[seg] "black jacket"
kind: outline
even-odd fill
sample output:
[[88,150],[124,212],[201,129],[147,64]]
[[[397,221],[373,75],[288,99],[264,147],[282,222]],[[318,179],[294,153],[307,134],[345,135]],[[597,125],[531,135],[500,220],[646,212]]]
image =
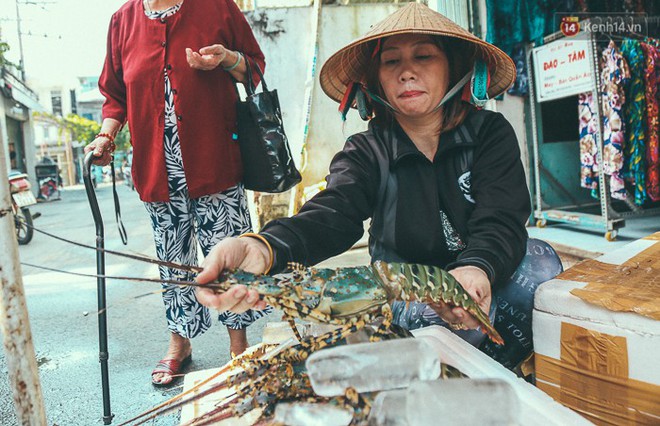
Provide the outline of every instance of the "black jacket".
[[352,136],[331,163],[326,189],[307,202],[296,216],[269,222],[260,233],[271,243],[275,254],[273,272],[283,271],[288,261],[311,265],[346,251],[363,235],[363,221],[371,217],[370,238],[370,252],[373,260],[401,261],[434,265],[448,269],[463,265],[476,265],[487,273],[492,283],[499,283],[510,277],[524,255],[527,233],[524,225],[531,211],[529,196],[517,141],[512,127],[501,114],[483,110],[471,112],[462,125],[441,135],[439,147],[433,162],[429,161],[415,146],[398,125],[383,126],[371,121],[367,131]]

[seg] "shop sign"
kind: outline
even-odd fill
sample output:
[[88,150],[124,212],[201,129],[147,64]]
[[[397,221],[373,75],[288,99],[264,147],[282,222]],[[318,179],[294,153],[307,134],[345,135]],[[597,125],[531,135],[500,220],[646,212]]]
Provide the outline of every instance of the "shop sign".
[[534,78],[537,101],[542,102],[556,99],[591,91],[594,84],[594,78],[591,70],[589,40],[573,39],[561,39],[546,45],[533,49]]

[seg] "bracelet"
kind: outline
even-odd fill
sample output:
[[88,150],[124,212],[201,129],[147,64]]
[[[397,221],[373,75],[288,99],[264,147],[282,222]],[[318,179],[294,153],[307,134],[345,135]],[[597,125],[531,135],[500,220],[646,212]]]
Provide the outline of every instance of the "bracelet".
[[96,138],[103,137],[107,138],[110,142],[110,153],[112,153],[115,151],[116,147],[114,140],[115,138],[114,136],[108,133],[107,133],[101,132],[103,133],[99,133],[94,137]]
[[270,258],[268,267],[264,273],[265,274],[267,274],[271,269],[273,265],[274,259],[274,255],[273,250],[270,244],[267,240],[266,238],[261,235],[254,233],[246,233],[241,235],[240,234],[239,238],[248,237],[254,238],[259,240],[264,243],[267,247],[269,252],[269,256]]
[[242,56],[242,55],[240,52],[236,52],[237,56],[237,59],[235,63],[229,67],[224,67],[223,65],[223,70],[229,72],[235,69],[240,63]]
[[101,137],[105,137],[110,140],[111,143],[115,143],[114,142],[115,137],[108,133],[99,133],[94,137],[96,138]]

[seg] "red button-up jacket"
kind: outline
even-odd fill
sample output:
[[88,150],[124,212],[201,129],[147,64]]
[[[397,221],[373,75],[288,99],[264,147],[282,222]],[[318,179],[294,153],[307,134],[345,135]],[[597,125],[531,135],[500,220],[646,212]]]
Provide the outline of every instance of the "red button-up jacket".
[[187,63],[185,49],[189,47],[196,51],[205,46],[219,44],[253,58],[264,70],[264,57],[244,16],[232,0],[185,0],[176,14],[162,20],[152,20],[145,15],[141,0],[130,0],[112,16],[108,35],[106,60],[98,85],[106,100],[103,107],[103,117],[129,123],[133,153],[133,177],[135,186],[142,200],[149,202],[169,200],[167,176],[164,154],[164,72],[166,68],[171,82],[180,140],[181,152],[189,193],[192,198],[219,192],[237,184],[243,175],[239,148],[232,135],[236,132],[236,92],[230,75],[219,66],[211,71],[194,70]]

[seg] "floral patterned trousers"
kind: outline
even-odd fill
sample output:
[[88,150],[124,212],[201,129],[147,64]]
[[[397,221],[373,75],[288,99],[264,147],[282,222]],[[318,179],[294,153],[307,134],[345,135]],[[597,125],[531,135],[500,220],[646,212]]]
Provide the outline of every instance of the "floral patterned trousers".
[[[242,184],[219,193],[205,196],[195,199],[191,199],[186,188],[170,193],[170,202],[148,202],[145,206],[151,217],[157,254],[159,259],[190,265],[197,265],[197,242],[201,247],[204,257],[222,239],[247,232],[251,230],[250,218]],[[163,284],[163,297],[169,331],[187,338],[193,338],[205,332],[211,325],[210,310],[197,301],[194,288]],[[273,309],[269,307],[262,311],[248,311],[242,314],[224,312],[219,315],[220,322],[231,329],[243,329],[259,318],[270,313]],[[161,266],[159,270],[161,279],[176,280],[193,280],[195,274]]]

